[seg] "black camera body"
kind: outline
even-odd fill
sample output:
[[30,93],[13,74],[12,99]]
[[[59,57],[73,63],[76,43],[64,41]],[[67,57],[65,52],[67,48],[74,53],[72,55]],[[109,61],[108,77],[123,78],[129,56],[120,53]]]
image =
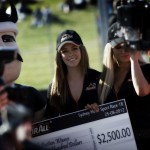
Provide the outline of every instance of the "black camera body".
[[145,51],[150,50],[150,18],[149,20],[150,12],[150,2],[149,2],[145,0],[128,0],[127,2],[123,3],[117,9],[117,17],[119,24],[120,22],[121,30],[122,34],[125,40],[130,47],[131,48],[137,50],[141,50]]

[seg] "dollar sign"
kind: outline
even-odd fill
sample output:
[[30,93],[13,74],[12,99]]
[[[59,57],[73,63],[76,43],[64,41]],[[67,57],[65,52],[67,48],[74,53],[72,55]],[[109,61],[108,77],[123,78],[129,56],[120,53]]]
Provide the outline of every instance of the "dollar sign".
[[102,142],[102,141],[99,134],[97,136],[97,140],[98,138],[100,145]]

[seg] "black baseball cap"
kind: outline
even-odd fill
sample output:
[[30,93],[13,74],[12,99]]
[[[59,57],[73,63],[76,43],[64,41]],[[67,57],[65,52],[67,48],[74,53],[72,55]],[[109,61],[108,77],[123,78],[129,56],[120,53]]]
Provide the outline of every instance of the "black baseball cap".
[[72,30],[66,30],[64,31],[58,35],[57,39],[57,43],[56,50],[59,51],[63,45],[67,43],[71,43],[77,45],[83,45],[83,43],[80,36],[79,35],[76,31]]
[[112,47],[116,47],[115,46],[124,42],[125,42],[125,40],[123,36],[123,34],[122,36],[120,29],[121,31],[121,27],[119,23],[117,22],[114,23],[109,27],[108,32],[108,41],[111,45]]

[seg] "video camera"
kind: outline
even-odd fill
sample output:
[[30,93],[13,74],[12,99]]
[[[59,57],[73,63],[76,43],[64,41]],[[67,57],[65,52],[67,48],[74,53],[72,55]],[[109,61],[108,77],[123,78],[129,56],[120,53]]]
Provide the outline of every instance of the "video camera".
[[150,50],[150,18],[149,20],[150,12],[150,1],[146,0],[129,0],[125,1],[124,0],[120,1],[122,2],[120,6],[117,7],[117,17],[118,21],[120,24],[121,28],[120,30],[127,44],[131,49],[135,50],[139,50],[146,51]]

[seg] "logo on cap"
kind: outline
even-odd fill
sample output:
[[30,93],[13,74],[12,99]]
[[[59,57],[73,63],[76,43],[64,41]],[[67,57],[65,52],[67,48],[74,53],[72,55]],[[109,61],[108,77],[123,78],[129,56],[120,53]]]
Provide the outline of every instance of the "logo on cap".
[[64,34],[61,39],[61,42],[63,42],[63,41],[74,37],[72,36],[74,35]]

